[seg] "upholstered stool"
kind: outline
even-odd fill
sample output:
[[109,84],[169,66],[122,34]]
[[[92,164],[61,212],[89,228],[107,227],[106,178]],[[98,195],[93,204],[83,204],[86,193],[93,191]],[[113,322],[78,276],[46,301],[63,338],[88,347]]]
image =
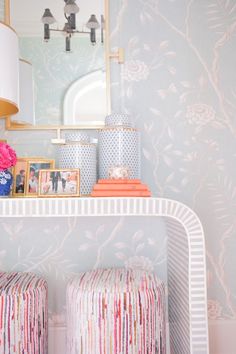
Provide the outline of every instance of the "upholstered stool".
[[46,281],[36,275],[29,273],[0,273],[0,354],[47,354],[48,329],[47,326],[47,285]]
[[128,353],[143,354],[166,354],[165,314],[165,302],[164,285],[154,274],[140,270],[122,269],[101,269],[80,274],[69,283],[67,287],[67,354],[124,354]]

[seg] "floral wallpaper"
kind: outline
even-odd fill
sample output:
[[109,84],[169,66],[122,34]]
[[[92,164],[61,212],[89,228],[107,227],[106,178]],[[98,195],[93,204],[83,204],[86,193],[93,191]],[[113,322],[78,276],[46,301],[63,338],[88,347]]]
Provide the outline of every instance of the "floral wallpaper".
[[134,8],[130,1],[122,0],[120,4],[120,11],[112,35],[113,44],[118,43],[126,48],[126,61],[119,74],[121,79],[114,84],[116,90],[114,98],[116,108],[131,113],[142,133],[142,162],[143,178],[151,187],[155,195],[179,200],[185,203],[198,213],[203,224],[206,236],[208,277],[209,319],[236,320],[236,286],[233,270],[235,266],[236,240],[235,208],[236,202],[236,171],[234,167],[235,160],[236,136],[235,114],[236,76],[234,68],[236,41],[235,33],[236,27],[236,10],[235,1],[225,0],[178,1],[174,0],[139,0]]
[[[112,64],[112,105],[114,111],[121,111],[130,113],[142,134],[142,178],[150,187],[154,196],[176,199],[188,205],[199,215],[204,227],[207,251],[208,297],[209,319],[224,323],[236,321],[236,285],[235,281],[236,227],[235,215],[236,205],[236,125],[235,121],[236,75],[235,67],[236,57],[236,9],[235,0],[138,0],[134,2],[126,0],[111,2],[111,40],[113,48],[120,46],[125,48],[125,65]],[[93,267],[97,264],[105,264],[110,261],[114,264],[141,263],[143,267],[154,268],[159,272],[164,265],[165,237],[162,231],[162,225],[153,226],[151,231],[148,225],[139,224],[140,220],[114,220],[92,221],[60,220],[58,226],[51,220],[27,220],[1,221],[0,227],[1,241],[0,253],[2,268],[11,269],[18,264],[20,269],[32,269],[36,271],[50,272],[49,278],[60,286],[63,282],[64,273],[60,274],[60,269],[65,269],[66,274],[85,268],[84,258],[88,267]],[[47,156],[54,156],[56,150],[50,143],[51,133],[5,132],[2,126],[1,136],[8,139],[22,156],[33,152]],[[63,301],[59,296],[55,305],[51,310],[51,322],[54,316],[61,321],[59,308]],[[155,242],[159,242],[159,235],[162,235],[154,256],[151,245]],[[100,245],[96,244],[97,240],[105,240]],[[56,283],[56,277],[61,277],[61,282]],[[76,246],[72,248],[72,238]],[[29,238],[34,240],[28,243]],[[219,332],[217,339],[221,337]]]

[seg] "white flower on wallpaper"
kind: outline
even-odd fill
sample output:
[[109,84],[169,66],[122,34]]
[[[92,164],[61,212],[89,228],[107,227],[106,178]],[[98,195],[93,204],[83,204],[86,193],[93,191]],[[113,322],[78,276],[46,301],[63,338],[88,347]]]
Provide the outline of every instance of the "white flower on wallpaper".
[[216,114],[214,109],[210,106],[206,104],[202,103],[196,103],[186,107],[187,108],[186,117],[189,123],[191,124],[195,124],[201,126],[203,126],[214,120],[215,120]]
[[50,312],[49,310],[49,325],[55,327],[62,327],[66,325],[66,310],[64,310],[64,312],[57,313],[55,312]]
[[137,269],[141,269],[147,271],[152,271],[154,270],[154,266],[152,261],[147,257],[141,256],[133,256],[135,257],[131,257],[126,261],[125,262],[125,267],[128,268]]
[[124,79],[124,80],[129,81],[137,81],[135,82],[146,80],[148,77],[150,72],[148,67],[143,61],[137,60],[130,60],[125,62],[122,75]]
[[222,318],[222,308],[219,302],[215,300],[210,299],[209,301],[208,299],[208,318],[212,320],[216,320]]

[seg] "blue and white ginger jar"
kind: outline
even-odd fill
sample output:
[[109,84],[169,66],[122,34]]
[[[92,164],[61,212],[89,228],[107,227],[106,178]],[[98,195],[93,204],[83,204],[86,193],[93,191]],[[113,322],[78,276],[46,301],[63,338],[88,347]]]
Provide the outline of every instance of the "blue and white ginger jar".
[[3,170],[5,171],[0,171],[0,197],[4,197],[9,196],[10,192],[11,192],[11,188],[13,180],[13,178],[12,173],[8,170]]

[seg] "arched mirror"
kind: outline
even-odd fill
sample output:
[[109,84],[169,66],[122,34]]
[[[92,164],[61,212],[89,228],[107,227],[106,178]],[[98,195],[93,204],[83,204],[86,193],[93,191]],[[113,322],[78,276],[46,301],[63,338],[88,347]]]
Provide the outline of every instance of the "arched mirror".
[[[11,25],[17,32],[19,39],[20,58],[23,59],[24,64],[29,63],[33,78],[33,86],[30,82],[33,101],[32,116],[19,119],[18,115],[11,117],[11,126],[17,126],[16,121],[32,123],[36,129],[45,128],[70,126],[84,128],[95,128],[104,124],[104,119],[110,109],[110,87],[109,58],[107,41],[108,37],[108,0],[20,0],[10,0],[10,19]],[[23,73],[22,82],[26,86],[25,74]],[[27,105],[31,104],[30,100]]]

